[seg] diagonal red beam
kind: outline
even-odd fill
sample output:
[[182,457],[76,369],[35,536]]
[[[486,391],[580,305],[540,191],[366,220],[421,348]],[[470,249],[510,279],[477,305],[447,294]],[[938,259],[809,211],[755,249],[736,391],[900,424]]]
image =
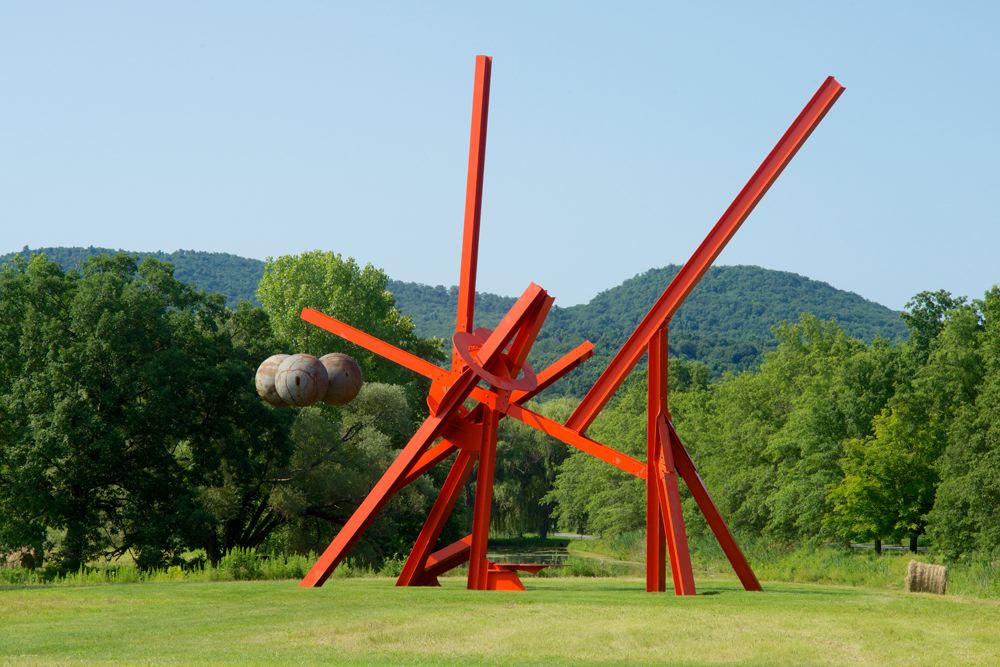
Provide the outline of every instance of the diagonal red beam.
[[508,353],[512,366],[511,373],[516,376],[526,361],[530,348],[534,343],[543,324],[554,302],[554,297],[548,296],[537,305],[530,325],[522,328],[511,344]]
[[322,585],[345,556],[348,551],[374,520],[378,513],[394,494],[397,481],[404,475],[416,459],[436,436],[449,412],[443,411],[437,416],[432,416],[427,418],[352,515],[345,523],[300,583],[300,587],[317,587]]
[[660,505],[661,514],[676,595],[695,595],[696,591],[682,510],[674,458],[666,417],[662,413],[657,417],[656,436],[659,441],[656,477],[657,489],[657,499]]
[[745,589],[749,591],[762,591],[761,585],[745,557],[728,528],[717,507],[712,499],[689,454],[680,439],[671,421],[665,420],[665,426],[668,433],[675,465],[678,472],[684,480],[693,497],[701,510],[721,547]]
[[[480,387],[474,387],[469,396],[479,402],[493,407],[570,445],[597,457],[633,475],[645,479],[645,469],[643,464],[602,444],[592,440],[556,422],[516,405],[498,407],[498,396],[490,390]],[[302,318],[347,340],[383,356],[432,379],[446,375],[447,371],[412,354],[315,310],[303,309]],[[539,374],[539,386],[531,392],[518,396],[511,401],[524,402],[574,368],[592,354],[592,344],[586,342],[569,353]],[[426,452],[412,467],[423,467],[423,472],[444,459],[452,451],[440,446]],[[407,473],[398,488],[412,482],[415,477]],[[431,457],[441,456],[428,466]]]
[[452,512],[477,459],[477,453],[461,451],[453,464],[449,473],[443,484],[420,533],[397,581],[397,586],[408,586],[422,583],[425,564],[447,521]]
[[[479,238],[488,116],[492,57],[478,55],[476,59],[466,194],[456,327],[456,332],[472,332],[473,325]],[[453,354],[453,369],[462,364],[459,356]]]
[[468,561],[471,553],[472,535],[470,534],[457,541],[432,553],[427,559],[424,576],[428,578],[436,577]]
[[594,347],[590,341],[585,341],[541,371],[537,373],[537,384],[535,388],[529,391],[516,391],[511,393],[511,401],[522,405],[546,389],[573,370],[593,355]]
[[828,77],[762,163],[690,258],[678,273],[578,406],[567,422],[568,427],[583,433],[590,425],[640,359],[650,341],[660,327],[669,320],[709,267],[838,98],[844,89],[833,77]]
[[[606,462],[640,479],[646,479],[646,465],[639,461],[614,449],[580,434],[557,422],[516,404],[510,404],[506,406],[498,406],[498,410],[536,429],[569,445]],[[479,400],[477,388],[472,391],[471,396]]]
[[442,440],[441,442],[427,450],[414,464],[397,485],[395,490],[397,491],[408,485],[427,472],[432,469],[458,449],[459,448],[448,440]]
[[[479,378],[467,367],[446,391],[439,402],[436,414],[428,417],[345,524],[300,583],[301,587],[321,586],[395,493],[400,483],[425,451],[444,430],[447,420],[455,416],[458,409],[476,386]],[[532,282],[484,343],[478,354],[483,364],[490,364],[523,325],[536,304],[546,296],[544,291]],[[368,335],[369,340],[394,350],[398,349]]]
[[446,374],[447,371],[421,358],[316,310],[308,308],[304,308],[300,316],[304,320],[359,346],[369,350],[402,366],[434,380]]
[[541,302],[548,298],[547,292],[538,285],[532,282],[508,311],[478,351],[475,356],[482,366],[487,367],[493,356],[505,348],[518,332],[521,326],[536,310]]

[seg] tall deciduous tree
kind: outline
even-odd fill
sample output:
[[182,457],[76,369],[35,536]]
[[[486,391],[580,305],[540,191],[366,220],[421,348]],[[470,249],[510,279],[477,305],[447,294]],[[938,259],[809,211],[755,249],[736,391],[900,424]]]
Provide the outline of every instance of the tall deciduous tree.
[[141,565],[163,564],[189,547],[207,545],[216,520],[197,491],[222,475],[234,481],[234,486],[250,490],[262,469],[288,458],[287,418],[261,405],[252,392],[253,362],[232,343],[230,314],[219,297],[210,297],[174,280],[170,266],[150,259],[137,266],[134,258],[124,255],[90,258],[79,272],[64,273],[41,255],[8,268],[0,276],[4,312],[2,362],[8,372],[0,389],[5,436],[0,452],[0,539],[6,547],[41,546],[52,529],[62,534],[56,554],[65,568],[76,568],[91,558],[132,552]]
[[[1000,523],[996,520],[1000,513],[1000,287],[993,287],[977,305],[982,321],[976,366],[983,374],[974,400],[964,402],[958,409],[948,434],[948,442],[938,466],[942,479],[933,508],[928,517],[928,531],[944,554],[952,558],[965,558],[982,555],[995,558],[1000,552]],[[966,375],[973,369],[966,365]]]
[[388,276],[381,270],[369,264],[361,268],[353,258],[344,258],[336,253],[316,250],[299,255],[267,258],[257,294],[259,300],[270,317],[275,334],[290,350],[319,356],[335,349],[355,357],[371,380],[403,384],[413,380],[413,373],[377,355],[345,341],[301,320],[300,315],[303,308],[316,309],[379,338],[423,357],[433,359],[443,358],[440,341],[421,339],[415,335],[412,320],[396,310],[393,296],[388,290]]

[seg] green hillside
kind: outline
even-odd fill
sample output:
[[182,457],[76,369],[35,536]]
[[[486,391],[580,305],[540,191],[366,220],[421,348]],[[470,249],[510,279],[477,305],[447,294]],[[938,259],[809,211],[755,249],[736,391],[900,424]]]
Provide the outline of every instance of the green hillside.
[[[170,253],[125,251],[141,258],[149,257],[174,264],[175,276],[180,280],[206,291],[224,294],[229,305],[234,306],[239,300],[249,300],[256,303],[256,287],[263,273],[263,261],[241,257],[232,254],[189,250],[180,250]],[[95,254],[112,254],[120,251],[92,246],[87,248],[77,247],[54,247],[30,249],[26,247],[20,251],[0,256],[0,263],[8,261],[18,255],[28,257],[33,253],[43,253],[66,269],[79,267],[83,260]]]
[[[878,336],[891,339],[906,337],[906,329],[897,312],[853,294],[795,274],[748,266],[712,267],[673,320],[669,347],[675,357],[704,362],[714,375],[754,367],[775,342],[770,329],[780,321],[797,321],[802,312],[837,321],[849,335],[869,341]],[[555,305],[533,351],[532,362],[539,368],[587,339],[595,343],[595,357],[550,391],[550,396],[560,393],[578,394],[587,389],[679,269],[673,265],[645,272],[595,296],[589,303],[563,308]],[[263,262],[229,254],[181,250],[172,253],[146,252],[134,254],[173,263],[178,278],[206,290],[225,294],[231,306],[241,299],[254,300],[254,293],[263,270]],[[419,335],[451,338],[457,303],[457,288],[390,281],[399,309],[412,317]],[[491,294],[478,294],[476,323],[493,327],[515,299]],[[92,248],[43,248],[0,257],[3,262],[16,255],[42,251],[65,267],[75,267],[88,255],[115,251]]]
[[[680,358],[704,362],[714,374],[753,367],[775,343],[771,328],[780,321],[797,321],[803,312],[811,313],[822,319],[835,319],[849,335],[869,341],[876,337],[895,339],[906,337],[906,329],[898,313],[859,296],[795,274],[748,266],[712,267],[673,320],[670,337],[671,354]],[[680,267],[673,265],[659,269],[652,269],[598,295],[588,303],[565,308],[553,307],[534,349],[533,362],[537,365],[547,364],[585,339],[595,343],[595,357],[555,389],[576,394],[586,390],[639,322]],[[400,310],[412,316],[420,335],[449,337],[453,329],[458,289],[393,282],[392,287]],[[476,322],[487,327],[496,324],[515,299],[482,293],[477,300]]]

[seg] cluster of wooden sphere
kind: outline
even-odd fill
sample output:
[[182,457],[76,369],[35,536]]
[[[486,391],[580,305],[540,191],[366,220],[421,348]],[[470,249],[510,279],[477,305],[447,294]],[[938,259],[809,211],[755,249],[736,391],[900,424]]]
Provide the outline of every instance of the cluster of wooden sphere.
[[255,382],[258,394],[266,402],[275,406],[308,406],[320,401],[333,405],[343,405],[354,399],[362,387],[362,373],[357,361],[348,355],[340,353],[330,353],[319,358],[306,354],[275,354],[261,363],[256,373]]

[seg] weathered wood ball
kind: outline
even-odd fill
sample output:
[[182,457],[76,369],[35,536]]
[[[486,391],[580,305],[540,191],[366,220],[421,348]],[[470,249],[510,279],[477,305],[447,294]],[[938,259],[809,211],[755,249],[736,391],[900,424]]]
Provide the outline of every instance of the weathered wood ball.
[[266,402],[277,407],[282,407],[288,405],[278,394],[275,384],[275,378],[278,368],[283,361],[290,356],[286,354],[276,354],[269,357],[261,363],[257,370],[255,377],[255,384],[258,395]]
[[361,369],[356,360],[350,356],[342,353],[331,353],[321,357],[320,361],[326,369],[328,376],[328,382],[326,392],[323,400],[330,405],[342,405],[348,403],[358,395],[363,381]]
[[278,396],[288,404],[302,407],[310,405],[323,398],[327,390],[328,378],[326,368],[316,357],[306,354],[294,354],[281,362],[275,376],[275,384]]

